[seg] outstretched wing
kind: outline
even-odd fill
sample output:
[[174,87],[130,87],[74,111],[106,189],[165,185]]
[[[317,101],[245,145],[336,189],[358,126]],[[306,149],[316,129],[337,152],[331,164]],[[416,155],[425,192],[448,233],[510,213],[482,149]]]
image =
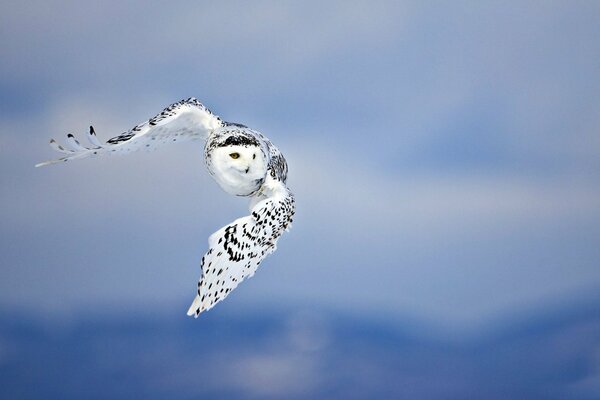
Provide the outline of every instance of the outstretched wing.
[[198,285],[198,293],[186,314],[197,317],[202,312],[210,309],[217,303],[222,300],[245,279],[253,276],[262,260],[276,249],[277,240],[290,225],[295,210],[293,194],[278,180],[265,183],[274,185],[274,189],[269,197],[258,202],[251,210],[251,215],[240,218],[211,235],[209,239],[209,250],[203,257],[201,263],[202,275]]
[[159,114],[145,122],[134,127],[130,130],[110,139],[105,143],[101,143],[96,136],[94,129],[91,125],[87,138],[91,146],[84,146],[71,134],[67,134],[66,147],[59,144],[53,139],[49,140],[51,147],[57,151],[66,154],[61,158],[37,164],[36,167],[103,154],[113,154],[126,153],[143,149],[152,149],[163,144],[194,139],[205,139],[211,131],[223,125],[223,122],[195,98],[190,98],[170,105]]

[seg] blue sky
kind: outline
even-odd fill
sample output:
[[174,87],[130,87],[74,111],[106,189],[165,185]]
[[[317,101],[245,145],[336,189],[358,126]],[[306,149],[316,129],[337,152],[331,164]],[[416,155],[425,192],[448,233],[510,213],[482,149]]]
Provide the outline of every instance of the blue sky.
[[409,317],[459,332],[480,330],[500,320],[586,299],[596,299],[600,282],[600,24],[600,5],[592,2],[454,3],[392,2],[268,2],[215,4],[210,2],[136,3],[27,2],[3,4],[0,16],[0,185],[0,266],[0,306],[55,316],[91,308],[144,307],[184,313],[193,296],[208,235],[246,211],[246,201],[223,194],[203,169],[200,144],[186,144],[146,153],[33,169],[35,163],[54,157],[46,141],[71,133],[82,133],[91,123],[104,140],[155,114],[171,102],[194,95],[227,121],[242,122],[266,134],[287,156],[290,167],[289,184],[297,196],[298,212],[293,229],[280,240],[278,252],[268,258],[255,276],[211,312],[258,309],[272,303],[342,310],[394,320]]

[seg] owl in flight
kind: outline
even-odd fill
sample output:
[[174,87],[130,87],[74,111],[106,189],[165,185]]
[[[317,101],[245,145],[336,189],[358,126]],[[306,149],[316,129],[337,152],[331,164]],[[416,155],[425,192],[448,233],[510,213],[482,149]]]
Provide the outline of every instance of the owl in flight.
[[67,148],[52,139],[50,145],[65,156],[58,159],[40,163],[36,167],[83,158],[108,154],[123,154],[142,149],[150,150],[164,144],[199,139],[205,141],[204,158],[207,169],[222,189],[231,195],[250,197],[250,215],[239,218],[215,232],[208,239],[209,249],[201,259],[201,274],[196,295],[187,313],[196,317],[222,300],[246,278],[252,277],[262,260],[276,249],[277,240],[290,225],[295,211],[294,196],[286,185],[287,163],[280,151],[262,134],[241,124],[225,122],[215,115],[194,97],[170,105],[156,116],[109,140],[105,143],[100,143],[91,125],[87,137],[92,146],[84,146],[71,134],[67,135]]

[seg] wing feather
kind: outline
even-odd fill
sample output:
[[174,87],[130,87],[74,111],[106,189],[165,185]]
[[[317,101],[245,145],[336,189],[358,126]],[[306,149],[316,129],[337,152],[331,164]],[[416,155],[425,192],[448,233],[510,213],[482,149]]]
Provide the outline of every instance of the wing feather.
[[209,249],[202,259],[201,263],[202,275],[198,284],[198,293],[186,314],[197,317],[202,312],[210,309],[217,303],[222,300],[245,279],[253,276],[263,259],[275,250],[277,241],[281,235],[291,224],[294,211],[294,198],[291,192],[280,182],[276,181],[277,186],[271,196],[261,200],[251,209],[251,215],[237,219],[211,235],[209,239]]
[[68,134],[67,137],[67,144],[74,152],[78,152],[90,150],[90,149],[83,146],[80,143],[72,134]]
[[103,145],[102,145],[97,137],[97,136],[93,127],[94,126],[90,126],[87,137],[89,142],[94,146],[100,148],[105,146]]
[[211,131],[223,125],[223,122],[194,97],[173,104],[164,109],[161,113],[143,123],[138,125],[126,132],[112,138],[103,144],[99,141],[92,126],[86,136],[92,147],[84,147],[72,134],[67,135],[67,148],[59,145],[53,138],[50,142],[51,148],[67,155],[60,158],[37,164],[36,167],[67,161],[74,159],[106,154],[123,154],[142,149],[151,150],[164,144],[196,139],[206,139]]
[[73,150],[69,150],[60,145],[53,139],[50,140],[50,145],[54,150],[65,154],[69,154],[74,152]]

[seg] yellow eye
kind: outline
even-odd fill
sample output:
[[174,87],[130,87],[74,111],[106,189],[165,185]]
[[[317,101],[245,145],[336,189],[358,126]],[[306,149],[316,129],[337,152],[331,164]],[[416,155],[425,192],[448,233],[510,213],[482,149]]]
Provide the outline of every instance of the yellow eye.
[[235,152],[234,153],[230,153],[229,156],[233,159],[238,159],[240,155],[239,153]]

